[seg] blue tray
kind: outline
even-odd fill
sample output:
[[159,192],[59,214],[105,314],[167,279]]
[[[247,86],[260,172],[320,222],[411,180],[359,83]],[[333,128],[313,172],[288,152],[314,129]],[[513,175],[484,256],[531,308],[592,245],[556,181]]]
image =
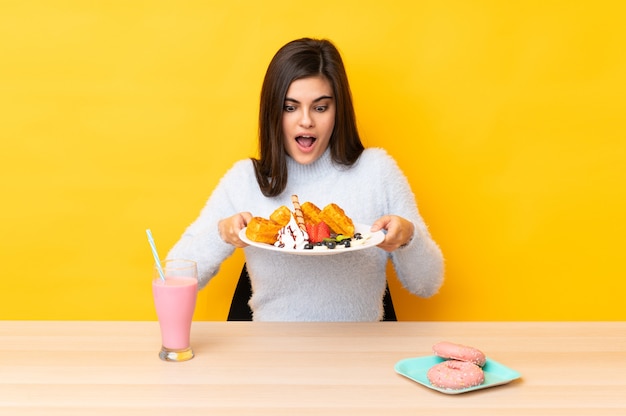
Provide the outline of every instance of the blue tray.
[[520,373],[488,358],[483,368],[485,379],[481,385],[456,390],[441,388],[431,385],[427,377],[427,372],[433,366],[445,360],[435,355],[403,359],[395,364],[395,372],[431,389],[447,394],[458,394],[505,384],[521,377]]

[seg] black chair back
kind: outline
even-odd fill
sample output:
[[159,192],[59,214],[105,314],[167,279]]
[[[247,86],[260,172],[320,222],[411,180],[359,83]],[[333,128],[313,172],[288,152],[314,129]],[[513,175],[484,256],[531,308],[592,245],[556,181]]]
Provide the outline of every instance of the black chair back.
[[[248,304],[248,302],[252,294],[252,290],[249,276],[247,270],[246,264],[244,263],[233,297],[230,308],[227,320],[230,321],[252,321],[252,312]],[[388,285],[387,285],[383,300],[384,310],[384,316],[383,321],[397,321],[395,310]]]

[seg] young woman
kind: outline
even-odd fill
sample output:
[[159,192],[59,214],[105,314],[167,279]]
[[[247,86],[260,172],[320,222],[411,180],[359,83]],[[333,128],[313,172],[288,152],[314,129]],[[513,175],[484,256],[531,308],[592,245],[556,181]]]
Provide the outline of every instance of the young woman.
[[[443,260],[441,251],[430,235],[418,211],[414,197],[407,180],[393,159],[381,148],[364,148],[358,134],[349,84],[340,54],[330,41],[304,38],[290,42],[278,51],[270,63],[262,86],[259,123],[259,158],[239,161],[227,172],[213,191],[199,217],[190,225],[167,257],[197,260],[201,289],[217,273],[221,264],[238,247],[243,247],[253,290],[249,304],[253,312],[253,319],[261,321],[377,321],[382,319],[383,309],[382,301],[386,285],[386,263],[391,259],[398,277],[406,289],[419,296],[428,297],[436,293],[443,283]],[[376,247],[327,256],[306,256],[267,250],[248,245],[240,240],[239,233],[255,215],[266,218],[281,205],[292,206],[291,197],[295,193],[301,202],[309,201],[322,208],[332,202],[340,206],[356,223],[372,224],[372,232],[383,230],[386,238]]]

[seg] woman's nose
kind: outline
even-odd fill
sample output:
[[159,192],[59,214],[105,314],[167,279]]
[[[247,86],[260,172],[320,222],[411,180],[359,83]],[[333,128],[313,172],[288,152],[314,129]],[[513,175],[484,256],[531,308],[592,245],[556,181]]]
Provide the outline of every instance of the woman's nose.
[[300,120],[300,126],[308,128],[313,126],[313,120],[308,111],[303,111]]

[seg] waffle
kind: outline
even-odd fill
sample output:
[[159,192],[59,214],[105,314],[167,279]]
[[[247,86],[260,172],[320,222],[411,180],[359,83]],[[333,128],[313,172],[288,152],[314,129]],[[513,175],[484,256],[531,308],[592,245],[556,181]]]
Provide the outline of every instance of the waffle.
[[270,216],[269,219],[274,222],[280,225],[281,227],[286,225],[290,221],[292,213],[287,206],[283,205],[275,210]]
[[319,219],[327,224],[333,232],[347,236],[354,236],[354,225],[352,219],[345,215],[344,210],[334,203],[330,203],[320,212]]
[[252,241],[273,245],[277,240],[278,232],[283,226],[276,222],[260,217],[253,217],[250,222],[248,222],[246,230],[246,237]]
[[301,205],[301,207],[305,223],[310,224],[317,226],[321,221],[319,217],[320,212],[321,212],[320,208],[311,202],[306,202]]

